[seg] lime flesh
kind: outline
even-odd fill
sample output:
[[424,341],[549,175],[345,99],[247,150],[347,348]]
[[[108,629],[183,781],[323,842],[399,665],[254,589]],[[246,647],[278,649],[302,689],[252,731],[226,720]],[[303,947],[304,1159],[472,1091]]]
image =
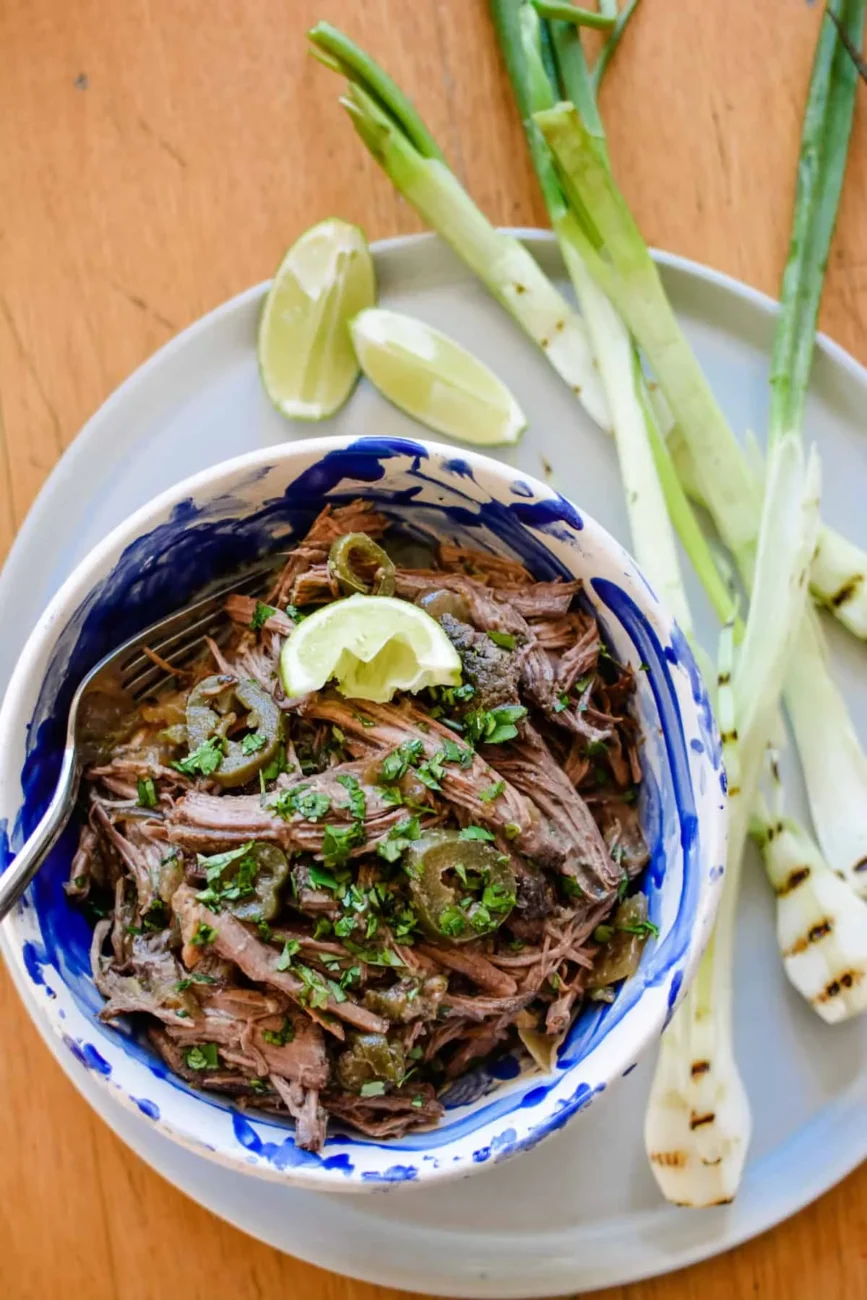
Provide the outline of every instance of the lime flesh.
[[353,346],[364,374],[387,399],[436,432],[472,444],[489,446],[516,443],[527,422],[513,395],[491,370],[454,340],[423,322],[387,309],[371,308],[360,313],[350,324]]
[[354,595],[321,608],[299,623],[283,646],[280,663],[281,680],[288,697],[296,699],[317,690],[333,679],[341,693],[348,697],[382,703],[390,700],[398,690],[416,692],[433,685],[450,686],[461,683],[461,660],[440,625],[419,607],[392,597]]
[[361,230],[338,219],[328,219],[306,231],[286,253],[266,298],[259,325],[258,352],[260,375],[269,398],[282,414],[294,419],[319,420],[331,416],[348,398],[360,372],[349,334],[348,321],[375,301],[375,279],[372,258]]

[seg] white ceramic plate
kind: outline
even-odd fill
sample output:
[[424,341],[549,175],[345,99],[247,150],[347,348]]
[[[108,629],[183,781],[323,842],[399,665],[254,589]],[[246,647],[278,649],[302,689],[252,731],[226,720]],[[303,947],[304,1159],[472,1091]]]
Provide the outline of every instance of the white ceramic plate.
[[[791,992],[780,970],[772,929],[773,902],[758,870],[747,871],[738,957],[737,1046],[754,1110],[755,1133],[748,1175],[733,1207],[690,1214],[662,1204],[642,1153],[641,1122],[651,1065],[648,1061],[596,1104],[591,1117],[532,1153],[462,1184],[367,1198],[328,1197],[251,1180],[209,1164],[171,1144],[96,1088],[66,1053],[62,1067],[120,1136],[152,1165],[196,1200],[255,1236],[317,1264],[379,1283],[441,1295],[506,1297],[541,1296],[618,1284],[678,1267],[727,1249],[799,1210],[867,1157],[867,1023],[828,1029]],[[20,533],[0,580],[5,633],[0,645],[0,687],[4,686],[18,650],[52,593],[82,555],[129,512],[178,479],[236,453],[311,433],[310,426],[287,426],[260,392],[253,349],[260,287],[226,304],[173,341],[123,385],[84,430],[51,477]],[[450,331],[507,379],[532,423],[522,443],[503,457],[534,475],[552,474],[557,487],[577,500],[617,536],[629,542],[614,451],[531,346],[448,251],[430,236],[384,243],[375,250],[382,302]],[[675,305],[736,430],[763,428],[773,305],[761,296],[705,269],[663,256],[663,274]],[[867,374],[831,343],[821,343],[807,424],[823,456],[826,516],[863,544],[867,544],[867,519],[859,492],[867,477],[867,441],[860,432],[867,403]],[[419,433],[416,426],[363,385],[343,412],[320,432]],[[862,734],[867,734],[867,691],[862,648],[832,629],[835,659]],[[551,236],[528,234],[532,248],[550,274],[563,278]],[[695,619],[712,643],[712,625],[696,588]]]

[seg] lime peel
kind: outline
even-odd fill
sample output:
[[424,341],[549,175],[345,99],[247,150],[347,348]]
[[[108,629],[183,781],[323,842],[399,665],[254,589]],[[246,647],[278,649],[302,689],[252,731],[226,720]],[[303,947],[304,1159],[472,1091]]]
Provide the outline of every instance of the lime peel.
[[357,594],[322,607],[298,624],[283,646],[280,662],[281,681],[288,697],[298,698],[323,688],[333,678],[339,691],[347,697],[381,703],[389,702],[397,691],[417,692],[429,686],[455,686],[461,682],[461,662],[457,652],[440,625],[420,607],[396,598]]
[[500,379],[482,362],[454,340],[424,322],[404,314],[380,308],[369,308],[351,320],[350,331],[357,358],[366,377],[387,399],[436,432],[473,444],[490,446],[516,443],[528,423],[517,401]]
[[334,217],[307,229],[285,254],[264,302],[258,333],[258,359],[262,382],[271,401],[282,414],[294,419],[321,420],[333,415],[347,400],[360,373],[348,331],[348,320],[375,301],[375,274],[369,249],[360,228]]

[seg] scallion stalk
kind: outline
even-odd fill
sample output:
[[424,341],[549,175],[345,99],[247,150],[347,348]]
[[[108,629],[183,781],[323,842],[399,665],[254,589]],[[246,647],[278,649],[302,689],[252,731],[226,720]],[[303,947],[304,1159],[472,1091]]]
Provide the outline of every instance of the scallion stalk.
[[784,968],[792,985],[826,1023],[835,1024],[867,1012],[867,902],[853,894],[849,884],[832,871],[810,834],[792,818],[786,816],[777,755],[773,755],[769,764],[769,778],[772,789],[770,806],[762,799],[755,807],[749,830],[760,849],[767,874],[776,895],[776,932]]
[[446,165],[438,148],[415,110],[383,70],[343,34],[323,23],[309,32],[310,41],[327,66],[346,75],[349,83],[343,102],[361,139],[398,189],[433,229],[449,244],[546,355],[556,371],[574,391],[592,418],[603,428],[609,428],[610,417],[600,379],[595,368],[584,322],[545,276],[535,259],[517,239],[493,228]]
[[529,0],[539,16],[546,19],[564,21],[574,26],[608,31],[616,25],[616,15],[600,11],[589,10],[572,4],[570,0]]
[[[752,470],[704,381],[692,383],[702,373],[676,322],[653,263],[625,203],[597,149],[594,136],[586,130],[572,104],[533,115],[557,161],[564,193],[582,215],[582,225],[575,239],[587,268],[617,305],[652,364],[683,437],[702,496],[748,587],[752,584],[760,477]],[[802,764],[816,775],[809,797],[820,844],[831,866],[847,878],[860,880],[860,892],[867,892],[867,872],[858,872],[867,847],[867,760],[848,719],[846,705],[830,674],[819,638],[807,629],[797,637],[785,702],[794,718],[810,717],[795,729]],[[821,774],[841,770],[844,753],[848,759],[848,780],[833,784]],[[794,682],[813,683],[808,695],[797,694]],[[707,436],[712,429],[725,429],[725,437]],[[820,696],[825,703],[822,711],[812,703]]]
[[852,43],[862,44],[867,0],[829,0],[816,48],[801,141],[791,241],[780,292],[780,311],[771,359],[769,441],[788,431],[801,429],[814,350],[816,328],[827,260],[837,217],[846,166],[859,74],[839,36],[833,17]]

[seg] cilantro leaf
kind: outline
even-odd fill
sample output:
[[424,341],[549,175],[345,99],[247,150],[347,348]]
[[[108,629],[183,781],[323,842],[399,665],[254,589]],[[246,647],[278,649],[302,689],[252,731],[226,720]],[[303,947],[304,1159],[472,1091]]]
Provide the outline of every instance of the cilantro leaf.
[[224,754],[222,738],[215,736],[206,741],[181,761],[172,763],[173,768],[183,774],[189,776],[199,775],[208,776],[219,768]]
[[289,819],[295,814],[304,819],[317,822],[331,810],[331,798],[326,794],[316,791],[306,784],[281,792],[266,805],[269,809],[285,819]]
[[479,793],[479,798],[485,802],[491,802],[503,794],[507,785],[504,780],[500,780]]
[[267,620],[279,612],[276,608],[257,600],[255,607],[254,612],[249,625],[251,630],[258,631],[262,628]]
[[395,863],[410,845],[412,841],[418,840],[421,836],[421,830],[418,816],[414,816],[402,819],[391,828],[384,839],[380,841],[377,847],[378,854],[388,862]]
[[147,778],[140,778],[137,783],[137,803],[139,807],[150,808],[156,807],[158,800],[154,780],[148,776]]
[[358,821],[347,827],[342,827],[330,824],[326,825],[323,838],[322,851],[326,866],[342,865],[348,860],[351,849],[365,843],[365,834],[363,825]]
[[279,971],[286,971],[290,966],[293,958],[299,951],[301,946],[299,941],[295,939],[285,940],[283,949],[275,964],[275,969]]
[[246,756],[254,754],[263,748],[266,744],[268,739],[267,735],[263,731],[257,730],[244,736],[241,742],[241,752]]
[[459,840],[470,841],[476,840],[489,842],[493,842],[495,838],[494,834],[485,828],[475,825],[471,825],[462,829],[459,834]]
[[487,635],[492,642],[497,646],[506,650],[513,651],[516,647],[516,638],[513,634],[505,633],[498,631],[488,631]]
[[364,821],[367,813],[367,802],[365,793],[356,777],[351,774],[340,774],[337,778],[338,782],[347,790],[349,796],[348,807],[354,819],[358,821]]
[[218,1045],[212,1042],[190,1047],[185,1054],[185,1061],[189,1068],[199,1071],[218,1068]]
[[361,1097],[373,1097],[385,1095],[386,1085],[382,1080],[373,1080],[365,1083],[361,1086],[360,1091]]

